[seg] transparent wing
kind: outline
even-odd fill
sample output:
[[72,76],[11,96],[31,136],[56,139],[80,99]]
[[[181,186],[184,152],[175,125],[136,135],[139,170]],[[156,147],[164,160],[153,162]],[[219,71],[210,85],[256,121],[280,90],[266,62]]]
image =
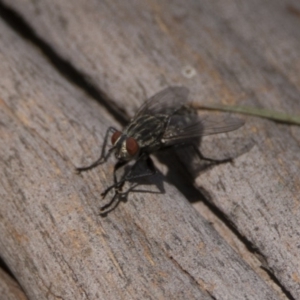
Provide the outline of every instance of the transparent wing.
[[197,115],[175,115],[170,118],[170,121],[162,139],[164,140],[166,146],[171,145],[177,144],[192,140],[194,138],[198,138],[202,136],[215,134],[227,132],[235,130],[244,125],[244,121],[239,119],[226,117],[215,117],[210,119],[208,118],[202,118]]
[[159,92],[147,100],[138,110],[135,115],[133,119],[135,119],[142,115],[149,114],[164,114],[171,115],[183,105],[187,102],[189,91],[186,87],[180,87],[172,86],[174,87],[169,87]]

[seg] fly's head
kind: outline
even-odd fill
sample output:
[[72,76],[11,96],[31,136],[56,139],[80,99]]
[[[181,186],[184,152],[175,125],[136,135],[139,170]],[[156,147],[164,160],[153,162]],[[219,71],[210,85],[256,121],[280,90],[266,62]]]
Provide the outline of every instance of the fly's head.
[[111,139],[112,144],[115,149],[115,155],[118,160],[123,161],[129,161],[135,158],[139,153],[140,148],[138,142],[133,137],[129,137],[119,131],[115,131],[112,136]]

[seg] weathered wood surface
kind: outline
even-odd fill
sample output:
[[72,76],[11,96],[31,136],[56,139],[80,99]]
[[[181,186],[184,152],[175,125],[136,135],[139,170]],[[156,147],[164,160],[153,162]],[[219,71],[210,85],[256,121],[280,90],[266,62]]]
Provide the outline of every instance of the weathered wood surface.
[[5,272],[1,269],[0,270],[0,291],[1,299],[8,300],[26,300],[28,299],[23,292],[19,285]]
[[[175,188],[165,183],[166,194],[131,194],[128,203],[121,205],[104,219],[99,216],[98,209],[101,199],[100,195],[111,174],[111,164],[79,176],[73,170],[85,155],[95,157],[99,150],[95,147],[102,138],[108,124],[117,125],[97,103],[89,100],[87,96],[66,82],[33,47],[28,45],[1,22],[1,72],[6,75],[1,78],[1,200],[1,255],[20,283],[29,299],[57,298],[70,299],[140,299],[147,298],[158,299],[209,299],[213,297],[227,299],[255,299],[259,296],[265,299],[277,299],[276,295],[238,256],[184,199]],[[162,178],[156,176],[149,183],[161,182]]]
[[[195,182],[210,202],[225,214],[243,241],[248,241],[259,256],[264,267],[284,290],[284,294],[277,294],[243,262],[174,189],[164,182],[166,194],[130,194],[129,200],[103,220],[96,214],[100,199],[99,195],[105,185],[109,167],[104,167],[79,176],[72,173],[74,166],[95,158],[106,127],[116,124],[101,107],[89,100],[52,70],[49,63],[4,26],[1,40],[2,106],[2,124],[8,124],[2,131],[8,142],[1,145],[2,166],[5,171],[1,176],[3,195],[1,235],[1,254],[31,299],[41,299],[41,295],[76,299],[101,297],[105,299],[128,298],[183,298],[210,299],[209,293],[217,299],[268,299],[284,298],[298,299],[300,294],[299,207],[299,193],[300,131],[298,127],[281,125],[266,121],[250,119],[242,130],[230,136],[253,140],[253,149],[236,159],[234,164],[220,165],[200,174]],[[43,39],[62,57],[68,61],[78,70],[117,107],[129,117],[142,100],[167,85],[176,84],[189,86],[194,101],[219,101],[271,108],[292,113],[300,113],[299,95],[300,77],[300,21],[297,1],[191,1],[106,1],[54,1],[30,2],[11,0],[5,2],[19,12]],[[215,139],[227,151],[221,138],[207,138],[203,144],[205,153],[213,153]],[[155,177],[152,182],[162,181]]]

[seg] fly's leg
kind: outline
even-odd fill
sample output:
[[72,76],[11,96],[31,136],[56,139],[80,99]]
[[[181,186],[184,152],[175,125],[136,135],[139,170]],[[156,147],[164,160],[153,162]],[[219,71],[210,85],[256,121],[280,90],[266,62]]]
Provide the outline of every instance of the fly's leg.
[[157,172],[153,163],[153,162],[150,157],[145,155],[143,159],[144,162],[146,162],[146,171],[143,173],[137,173],[135,174],[133,173],[137,171],[138,164],[142,163],[141,159],[137,161],[128,172],[123,180],[125,181],[123,182],[130,180],[144,177],[153,175]]
[[219,159],[214,159],[206,157],[203,155],[196,145],[192,144],[193,147],[200,159],[208,161],[212,163],[219,164],[223,163],[232,162],[233,158]]
[[100,157],[94,162],[90,165],[85,167],[80,167],[76,168],[77,172],[85,171],[93,168],[107,161],[107,160],[114,148],[115,147],[110,148],[108,152],[105,155],[105,151],[109,134],[111,132],[115,132],[116,130],[115,128],[111,127],[109,127],[106,132],[105,139],[104,137],[104,142],[102,148]]
[[123,184],[126,180],[122,180],[118,182],[116,176],[116,171],[127,163],[126,161],[119,161],[115,164],[114,169],[114,173],[113,171],[114,179],[114,184],[108,187],[105,191],[101,193],[102,197],[104,198],[109,191],[114,188],[118,188],[119,189]]
[[[117,181],[115,174],[118,168],[119,168],[126,164],[126,162],[120,162],[116,164],[114,174],[115,183],[107,188],[101,195],[102,195],[103,199],[109,191],[114,188],[115,188],[115,194],[111,201],[100,208],[101,212],[101,214],[105,214],[105,212],[109,207],[109,211],[110,211],[114,208],[111,208],[111,207],[113,203],[115,208],[116,207],[120,201],[118,196],[127,194],[127,192],[124,193],[120,192],[120,190],[126,181],[153,175],[156,173],[156,170],[153,163],[151,159],[148,155],[141,155],[141,156],[123,177],[124,178],[119,181]],[[146,163],[146,171],[142,173],[137,172],[139,165],[144,162]]]
[[106,204],[101,207],[100,208],[100,215],[104,216],[108,213],[116,208],[120,202],[122,198],[126,198],[130,191],[134,189],[138,184],[136,184],[131,187],[125,192],[119,192],[117,189],[114,196],[109,203]]
[[115,193],[115,194],[111,200],[110,201],[110,202],[100,207],[100,215],[105,215],[109,212],[113,210],[118,205],[120,201],[120,198],[118,197],[118,193]]
[[[150,176],[156,173],[156,170],[153,163],[151,159],[147,154],[142,154],[134,164],[123,177],[124,178],[119,181],[117,181],[116,175],[116,171],[121,167],[127,163],[125,162],[119,162],[115,165],[114,172],[114,184],[110,186],[101,194],[103,198],[104,198],[109,191],[114,188],[119,189],[122,187],[122,186],[126,181],[134,179],[143,177]],[[147,168],[146,172],[140,173],[136,172],[139,166],[142,162],[146,162],[146,168]]]

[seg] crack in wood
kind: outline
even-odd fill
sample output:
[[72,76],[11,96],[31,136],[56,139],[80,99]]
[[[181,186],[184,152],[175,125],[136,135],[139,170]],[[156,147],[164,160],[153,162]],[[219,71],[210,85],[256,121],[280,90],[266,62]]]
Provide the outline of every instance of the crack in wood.
[[180,269],[183,273],[187,274],[191,281],[195,283],[198,286],[200,286],[198,282],[188,271],[183,268],[182,267],[174,258],[172,255],[168,255],[167,253],[169,259],[173,262],[176,267]]
[[43,39],[38,35],[35,31],[24,19],[24,18],[15,11],[0,1],[0,16],[10,27],[21,35],[25,39],[29,41],[41,50],[44,55],[61,75],[69,81],[77,86],[87,93],[91,97],[103,106],[117,121],[123,125],[125,125],[129,118],[126,115],[125,111],[120,107],[102,91],[99,89],[88,80],[88,77],[68,61],[63,58]]

